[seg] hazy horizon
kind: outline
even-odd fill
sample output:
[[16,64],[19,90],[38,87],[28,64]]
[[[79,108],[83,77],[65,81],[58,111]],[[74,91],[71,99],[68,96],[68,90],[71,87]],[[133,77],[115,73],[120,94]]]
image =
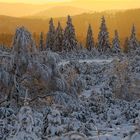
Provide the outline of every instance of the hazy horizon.
[[0,36],[1,34],[0,40],[2,43],[3,39],[3,34],[4,32],[9,41],[4,41],[10,43],[12,37],[7,34],[13,34],[16,28],[20,26],[24,26],[30,30],[33,33],[39,34],[41,32],[47,33],[49,25],[49,20],[51,17],[54,18],[54,23],[56,27],[59,20],[64,28],[65,28],[67,17],[66,19],[67,14],[72,16],[74,26],[76,30],[77,36],[81,43],[85,41],[85,35],[87,31],[88,25],[91,24],[94,32],[95,39],[97,39],[98,35],[101,18],[104,14],[107,24],[111,39],[114,35],[114,31],[116,28],[119,32],[122,41],[130,34],[131,25],[135,24],[137,28],[137,35],[140,36],[140,26],[139,28],[140,21],[139,17],[140,11],[140,5],[138,0],[123,0],[123,2],[120,0],[64,0],[35,0],[20,0],[20,2],[17,0],[0,0],[0,16],[0,31]]
[[[100,0],[62,0],[20,0],[20,2],[17,0],[0,0],[0,15],[4,15],[18,17],[34,15],[35,14],[42,11],[47,10],[51,8],[63,6],[70,6],[78,8],[85,9],[85,11],[97,12],[109,10],[118,10],[135,9],[140,8],[140,1],[138,0]],[[81,12],[83,12],[82,9]]]

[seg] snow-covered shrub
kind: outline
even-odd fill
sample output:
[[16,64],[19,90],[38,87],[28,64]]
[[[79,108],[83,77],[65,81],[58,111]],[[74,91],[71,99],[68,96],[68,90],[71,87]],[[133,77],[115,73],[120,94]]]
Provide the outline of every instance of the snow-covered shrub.
[[[14,129],[13,133],[12,133],[8,135],[7,134],[7,139],[10,140],[25,140],[27,139],[32,140],[30,139],[36,140],[40,140],[40,139],[42,135],[42,128],[43,124],[41,120],[42,119],[44,118],[38,113],[34,112],[33,112],[32,108],[28,105],[29,103],[27,98],[25,98],[24,103],[24,104],[20,109],[17,115],[16,114],[16,119],[13,129]],[[11,129],[12,131],[12,128]]]
[[53,97],[54,101],[55,104],[62,105],[66,110],[66,111],[70,112],[74,110],[77,110],[79,107],[78,99],[73,97],[74,96],[70,94],[69,96],[68,94],[61,92],[56,92],[56,96]]
[[85,89],[86,85],[86,81],[81,77],[77,77],[74,81],[73,85],[74,83],[73,87],[74,85],[75,88],[78,94],[80,95],[83,89]]
[[51,139],[53,140],[88,140],[86,136],[84,134],[76,132],[71,132],[69,133],[64,134],[66,135],[59,137]]
[[[23,140],[32,139],[36,140],[43,139],[49,139],[53,140],[54,137],[59,136],[61,137],[57,139],[66,138],[71,140],[76,139],[86,139],[91,136],[93,139],[97,139],[99,134],[100,139],[116,139],[118,134],[122,138],[129,135],[130,130],[126,130],[126,125],[131,127],[136,125],[135,123],[139,116],[140,105],[139,96],[139,85],[140,81],[139,76],[140,59],[138,54],[130,56],[116,55],[115,58],[108,58],[110,54],[98,56],[100,55],[94,50],[88,51],[85,49],[68,52],[54,53],[49,50],[45,51],[37,51],[31,35],[24,27],[17,29],[14,39],[12,52],[4,50],[0,51],[0,105],[4,107],[0,107],[0,139],[15,140]],[[28,91],[29,97],[27,104],[23,103],[26,91]],[[136,99],[132,102],[127,102],[128,99]],[[112,133],[110,136],[106,135],[108,132]],[[103,51],[108,52],[106,47]],[[14,111],[10,110],[14,106]]]
[[138,117],[139,113],[140,112],[135,109],[131,107],[129,107],[129,109],[124,112],[124,114],[127,120],[134,119]]
[[59,111],[55,109],[51,109],[50,113],[47,115],[45,119],[48,119],[44,121],[48,122],[46,123],[48,124],[44,124],[44,129],[45,127],[44,134],[45,136],[50,137],[56,136],[62,134],[63,130],[63,127],[61,125],[61,115]]
[[6,140],[7,136],[11,136],[15,135],[16,131],[16,127],[18,126],[17,123],[17,117],[15,113],[12,109],[7,107],[8,108],[4,107],[1,107],[0,110],[0,139],[4,140],[5,138]]

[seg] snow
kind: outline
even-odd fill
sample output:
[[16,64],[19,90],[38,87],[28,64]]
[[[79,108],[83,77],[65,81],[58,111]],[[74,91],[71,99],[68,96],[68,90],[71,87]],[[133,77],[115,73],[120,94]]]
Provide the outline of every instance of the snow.
[[132,135],[134,136],[130,139],[135,140],[140,140],[140,134],[136,133],[138,134]]
[[89,98],[91,95],[93,90],[85,90],[85,92],[84,90],[82,94],[81,92],[81,96],[85,96],[85,98]]
[[101,136],[97,137],[98,136],[91,138],[88,139],[90,140],[122,140],[120,137],[116,136],[106,135]]
[[[114,57],[108,54],[99,56],[98,52],[94,57],[93,51],[89,52],[86,50],[75,52],[62,52],[60,57],[60,55],[51,51],[37,51],[31,35],[24,27],[17,29],[14,40],[13,46],[13,50],[10,52],[1,51],[0,55],[4,55],[0,59],[0,137],[1,140],[40,140],[44,139],[57,140],[140,140],[140,108],[139,91],[140,79],[138,78],[140,70],[140,57],[137,50],[132,56],[120,55]],[[11,59],[4,54],[8,54]],[[74,36],[73,41],[76,41]],[[70,22],[71,26],[72,26],[71,20]]]
[[[102,65],[105,64],[111,63],[113,60],[112,58],[108,59],[88,59],[82,60],[78,60],[79,63],[97,63]],[[64,65],[63,66],[70,63],[70,61],[68,61],[62,60],[59,64],[58,62],[58,66]]]
[[86,63],[84,62],[89,63],[93,63],[93,62],[101,64],[111,63],[113,60],[114,59],[101,60],[103,59],[95,59],[91,60],[79,60],[80,63]]

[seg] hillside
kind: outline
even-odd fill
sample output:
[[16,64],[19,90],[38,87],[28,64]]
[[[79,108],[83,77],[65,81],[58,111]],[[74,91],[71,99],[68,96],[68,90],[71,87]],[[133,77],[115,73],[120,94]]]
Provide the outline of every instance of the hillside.
[[[38,4],[31,4],[19,3],[21,2],[17,3],[4,3],[0,2],[0,15],[3,15],[15,17],[21,17],[35,15],[41,12],[42,14],[42,11],[50,10],[51,8],[62,7],[64,8],[66,6],[67,8],[67,4],[63,3],[59,3],[53,4],[55,3]],[[78,9],[81,10],[83,9]],[[74,10],[76,10],[75,8]]]
[[[0,15],[4,15],[16,17],[31,15],[36,13],[40,11],[42,10],[40,9],[44,9],[44,6],[40,5],[27,4],[19,3],[12,3],[14,4],[10,3],[0,3]],[[47,7],[48,6],[45,6],[45,10]]]
[[[114,33],[114,29],[118,29],[121,40],[125,40],[123,39],[127,36],[129,36],[132,24],[135,24],[137,29],[137,34],[139,38],[140,34],[140,19],[139,17],[140,13],[140,9],[133,9],[135,10],[118,11],[111,13],[113,12],[102,12],[90,14],[88,13],[83,14],[74,16],[72,17],[73,21],[76,31],[78,38],[81,42],[84,42],[87,30],[88,25],[89,23],[92,25],[94,33],[94,37],[97,38],[99,30],[100,22],[101,17],[104,15],[106,19],[107,24],[110,34],[110,38],[112,38]],[[46,33],[48,30],[48,25],[49,19],[40,19],[20,18],[16,18],[4,16],[0,16],[0,33],[11,34],[13,34],[15,29],[19,26],[24,26],[28,28],[32,33],[36,33],[37,34],[41,32],[42,30],[46,35]],[[64,28],[65,27],[67,18],[55,18],[54,20],[56,26],[59,20]]]
[[53,7],[48,9],[32,15],[31,16],[27,16],[27,18],[46,19],[51,17],[55,18],[62,17],[66,17],[68,15],[74,16],[75,15],[82,14],[86,12],[89,12],[89,10],[84,9],[75,7],[67,6],[60,6],[56,7]]

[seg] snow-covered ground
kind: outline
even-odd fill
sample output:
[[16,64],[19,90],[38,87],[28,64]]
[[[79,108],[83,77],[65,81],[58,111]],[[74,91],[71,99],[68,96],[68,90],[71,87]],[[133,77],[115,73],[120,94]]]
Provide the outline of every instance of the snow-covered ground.
[[[96,55],[83,50],[82,53],[77,54],[73,52],[69,55],[68,52],[61,57],[56,53],[49,51],[38,52],[35,47],[30,33],[24,27],[17,29],[12,50],[6,53],[2,51],[0,53],[1,57],[0,58],[0,140],[140,140],[140,98],[139,91],[140,79],[138,78],[140,71],[140,55],[128,57],[128,56],[115,57],[107,55],[101,56]],[[5,54],[9,54],[8,58]],[[10,56],[13,59],[9,59]]]
[[[24,140],[30,138],[34,140],[42,140],[46,139],[55,140],[140,140],[140,136],[138,126],[136,122],[139,118],[140,103],[137,99],[135,102],[128,102],[124,100],[117,99],[115,96],[119,96],[115,93],[115,89],[117,91],[116,87],[120,88],[120,85],[123,84],[123,77],[117,77],[125,74],[124,66],[128,63],[125,59],[121,61],[119,59],[113,58],[104,59],[100,58],[85,59],[81,59],[73,61],[64,60],[57,62],[58,60],[57,55],[50,52],[48,54],[44,52],[43,54],[43,59],[41,59],[39,63],[43,62],[41,69],[36,69],[37,73],[43,74],[41,77],[43,81],[42,84],[52,76],[54,79],[54,81],[49,80],[50,84],[52,82],[53,86],[50,90],[54,97],[47,100],[47,98],[38,98],[38,100],[34,100],[33,105],[28,103],[31,99],[29,98],[26,104],[26,100],[20,100],[25,103],[18,109],[19,111],[12,109],[6,108],[7,107],[0,108],[0,125],[0,137],[4,139],[4,134],[7,138],[7,140]],[[9,116],[7,120],[3,117],[6,116],[5,112],[10,112]],[[31,73],[33,73],[32,68],[37,65],[30,64]],[[9,136],[4,133],[5,128]],[[44,58],[48,58],[46,62],[44,63]],[[43,65],[47,62],[47,68]],[[53,100],[51,104],[49,104],[49,100]],[[56,64],[51,68],[52,63]],[[55,75],[51,75],[52,72]],[[34,96],[29,95],[33,98]],[[49,85],[46,83],[47,87]]]
[[[102,65],[102,64],[108,64],[108,63],[111,63],[113,60],[111,57],[110,59],[85,59],[85,60],[82,60],[82,59],[78,60],[79,63],[97,63]],[[63,60],[58,64],[60,67],[62,64],[63,66],[70,63],[70,61],[67,61],[67,60]],[[76,61],[77,61],[77,60]]]

